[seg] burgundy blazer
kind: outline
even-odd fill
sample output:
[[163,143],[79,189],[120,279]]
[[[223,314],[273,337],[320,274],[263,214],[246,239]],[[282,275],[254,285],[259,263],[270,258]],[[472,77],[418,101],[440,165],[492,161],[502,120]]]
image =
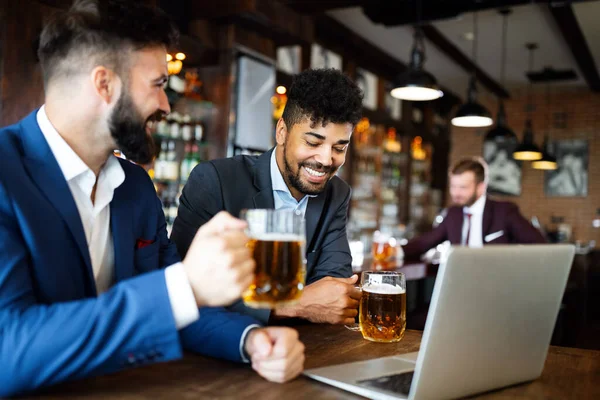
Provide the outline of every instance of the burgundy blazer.
[[[521,215],[517,206],[511,202],[495,201],[487,198],[484,208],[482,232],[482,241],[484,245],[493,244],[526,244],[547,243],[538,229],[534,227]],[[448,209],[447,215],[441,224],[430,232],[426,233],[411,240],[403,247],[405,258],[416,258],[428,250],[448,240],[454,245],[460,245],[462,237],[463,215],[462,207],[454,206]]]

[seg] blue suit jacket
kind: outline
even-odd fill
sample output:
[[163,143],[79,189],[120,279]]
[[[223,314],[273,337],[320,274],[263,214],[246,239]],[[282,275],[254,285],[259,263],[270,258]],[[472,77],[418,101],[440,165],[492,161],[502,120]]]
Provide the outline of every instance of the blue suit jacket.
[[[245,328],[256,321],[249,317],[228,312],[221,308],[202,308],[199,320],[179,332],[176,328],[166,287],[163,268],[179,261],[177,250],[167,237],[162,207],[149,178],[143,169],[126,161],[120,160],[126,176],[124,183],[115,191],[111,206],[111,223],[115,252],[115,285],[107,292],[97,297],[87,243],[78,211],[66,181],[36,121],[36,111],[17,124],[0,130],[0,396],[11,395],[67,380],[117,371],[137,365],[175,359],[182,356],[182,347],[208,355],[240,361],[239,342]],[[154,244],[136,250],[136,239],[154,240]]]

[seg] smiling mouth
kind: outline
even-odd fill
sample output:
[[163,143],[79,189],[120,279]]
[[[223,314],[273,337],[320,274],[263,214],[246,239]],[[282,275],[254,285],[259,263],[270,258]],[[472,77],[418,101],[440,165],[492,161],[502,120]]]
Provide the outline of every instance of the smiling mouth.
[[308,174],[317,178],[324,177],[326,174],[326,172],[323,172],[317,171],[308,167],[304,166],[304,168],[308,173]]
[[156,123],[157,122],[152,119],[151,119],[147,121],[145,126],[146,130],[147,133],[150,134],[154,132],[154,128]]

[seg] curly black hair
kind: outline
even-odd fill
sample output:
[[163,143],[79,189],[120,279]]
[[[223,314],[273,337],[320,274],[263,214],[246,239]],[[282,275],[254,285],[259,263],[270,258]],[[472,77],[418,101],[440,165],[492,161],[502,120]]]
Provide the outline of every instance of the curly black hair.
[[291,129],[293,125],[301,122],[306,118],[310,118],[312,128],[319,124],[324,126],[331,122],[335,124],[351,123],[355,127],[362,115],[362,102],[363,94],[360,88],[347,76],[335,69],[308,69],[295,76],[288,94],[288,99],[282,117],[288,129]]
[[69,10],[55,13],[46,23],[40,36],[38,53],[46,85],[53,77],[70,76],[101,63],[116,70],[119,74],[123,73],[129,58],[129,51],[154,46],[164,46],[168,48],[176,44],[179,38],[179,32],[170,17],[160,9],[144,5],[140,2],[129,0],[75,0]]

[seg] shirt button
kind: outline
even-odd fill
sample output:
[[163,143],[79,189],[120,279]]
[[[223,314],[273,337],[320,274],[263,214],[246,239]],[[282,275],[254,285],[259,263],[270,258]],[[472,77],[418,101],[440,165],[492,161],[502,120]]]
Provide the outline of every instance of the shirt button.
[[133,354],[129,354],[127,358],[126,364],[130,366],[132,366],[136,364],[137,363],[137,359],[136,358]]
[[299,216],[303,213],[299,210],[296,210],[295,213],[295,214]]

